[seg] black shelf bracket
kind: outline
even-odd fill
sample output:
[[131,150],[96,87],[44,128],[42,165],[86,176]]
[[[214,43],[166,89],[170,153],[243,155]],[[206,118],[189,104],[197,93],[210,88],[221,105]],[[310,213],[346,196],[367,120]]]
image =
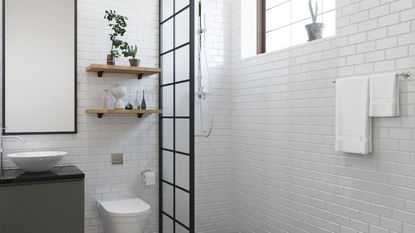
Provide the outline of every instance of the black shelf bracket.
[[[99,119],[103,118],[104,113],[97,113],[97,115]],[[144,114],[143,113],[139,113],[138,115],[137,113],[138,118],[142,118]]]
[[[104,71],[98,71],[97,74],[98,77],[103,77],[103,75]],[[143,78],[144,74],[137,74],[137,78],[140,80]]]

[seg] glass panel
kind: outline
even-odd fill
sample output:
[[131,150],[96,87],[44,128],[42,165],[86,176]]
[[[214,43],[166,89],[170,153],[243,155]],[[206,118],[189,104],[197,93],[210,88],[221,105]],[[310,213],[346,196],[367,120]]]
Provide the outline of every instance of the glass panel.
[[175,190],[176,194],[176,209],[175,213],[176,219],[188,227],[189,225],[189,208],[190,210],[189,194],[181,190],[176,188]]
[[163,233],[173,233],[174,231],[173,226],[174,228],[174,223],[172,219],[171,219],[165,215],[163,213]]
[[176,136],[175,134],[176,140],[176,151],[182,152],[185,153],[189,153],[189,120],[187,119],[176,119]]
[[189,86],[189,82],[184,82],[186,83],[176,84],[176,100],[175,98],[176,104],[176,116],[189,116],[189,101],[190,103],[189,97],[189,93],[190,91]]
[[163,53],[169,50],[173,49],[173,19],[171,19],[161,25],[162,29],[162,50],[161,48],[162,53]]
[[322,6],[323,11],[321,12],[325,12],[330,11],[335,9],[335,8],[336,1],[334,0],[324,0],[322,1],[323,7]]
[[173,15],[173,0],[162,0],[162,7],[161,5],[162,13],[162,21],[163,21],[167,18]]
[[190,17],[189,13],[189,9],[186,10],[175,16],[176,20],[175,21],[176,26],[175,30],[175,46],[177,47],[185,43],[189,42],[190,38],[189,21]]
[[162,84],[168,84],[173,82],[173,52],[169,52],[171,53],[166,54],[161,58],[162,66]]
[[[308,23],[311,23],[311,16],[309,8],[308,0],[292,0],[292,5],[291,10],[292,8],[291,22],[293,23],[301,21],[306,19],[310,19],[310,22]],[[315,10],[315,2],[317,2],[319,10],[319,13],[321,13],[322,5],[322,0],[313,0],[313,7]],[[321,20],[320,16],[319,19]]]
[[[194,90],[190,91],[190,77],[194,75],[190,73],[190,68],[195,64],[190,64],[193,54],[190,50],[190,39],[191,35],[190,30],[193,23],[190,18],[190,9],[189,5],[193,1],[187,0],[162,0],[160,7],[161,21],[172,18],[160,25],[160,53],[170,52],[160,57],[160,65],[162,69],[160,95],[162,105],[159,107],[163,109],[161,121],[162,142],[160,146],[162,150],[160,155],[162,160],[162,191],[160,194],[161,201],[162,219],[163,222],[160,230],[164,233],[190,233],[189,227],[191,218],[190,213],[190,197],[194,197],[185,190],[190,190],[190,156],[179,154],[178,152],[189,154],[190,145],[190,118],[190,102]],[[164,117],[169,117],[174,119],[168,119]],[[172,17],[175,13],[179,13],[173,17]]]
[[289,47],[291,42],[291,35],[290,27],[286,27],[270,32],[266,34],[266,51],[268,52],[280,49]]
[[173,161],[174,159],[173,154],[172,152],[164,151],[163,152],[163,180],[167,181],[168,182],[173,183],[173,169],[174,164]]
[[175,8],[176,12],[180,11],[180,10],[189,5],[189,0],[175,0],[176,4],[175,3],[176,7]]
[[178,154],[176,154],[176,164],[175,162],[176,170],[176,185],[187,190],[189,190],[189,156]]
[[274,7],[283,3],[287,2],[289,0],[266,0],[266,9],[268,9],[272,7]]
[[308,37],[305,25],[310,23],[309,20],[305,20],[298,23],[292,25],[292,46],[294,46],[300,44],[305,43],[308,41]]
[[270,30],[282,27],[290,24],[290,23],[291,1],[290,1],[271,9],[266,12],[266,31],[270,31]]
[[335,11],[333,11],[323,14],[323,22],[325,25],[323,32],[324,37],[328,37],[336,35],[336,16]]
[[171,119],[163,119],[163,148],[173,150],[173,120]]
[[162,102],[163,116],[173,116],[173,85],[169,86],[166,86],[162,88],[162,98],[163,96]]
[[163,211],[171,216],[173,216],[173,186],[169,185],[170,184],[163,183]]
[[189,233],[189,231],[185,228],[179,224],[177,222],[176,225],[176,233]]
[[189,72],[190,61],[189,56],[190,50],[189,52],[189,47],[188,45],[186,46],[181,48],[177,50],[175,55],[176,57],[175,71],[176,77],[176,82],[179,81],[189,79],[189,75],[190,71]]

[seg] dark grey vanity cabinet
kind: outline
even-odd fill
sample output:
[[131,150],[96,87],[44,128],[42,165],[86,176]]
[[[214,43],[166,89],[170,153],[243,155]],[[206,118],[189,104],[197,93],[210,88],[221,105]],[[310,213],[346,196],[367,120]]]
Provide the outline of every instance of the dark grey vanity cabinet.
[[3,178],[0,182],[0,233],[84,233],[84,174],[75,167],[60,167],[51,172],[34,174],[26,173],[14,179],[7,179],[7,170],[3,174]]

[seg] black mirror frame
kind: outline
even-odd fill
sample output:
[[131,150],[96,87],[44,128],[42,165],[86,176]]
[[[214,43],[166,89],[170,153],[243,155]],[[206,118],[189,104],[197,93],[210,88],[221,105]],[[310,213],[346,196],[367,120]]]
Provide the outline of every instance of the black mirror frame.
[[[74,2],[74,34],[75,38],[74,43],[74,86],[74,117],[74,131],[39,132],[6,132],[6,126],[5,111],[6,107],[5,94],[6,87],[5,82],[5,54],[6,56],[5,47],[6,46],[5,39],[5,31],[6,25],[5,21],[6,7],[6,0],[2,0],[2,43],[2,135],[30,135],[53,134],[77,134],[78,130],[77,123],[77,110],[78,106],[77,95],[77,0],[73,0]],[[28,114],[28,120],[30,120],[30,114]]]

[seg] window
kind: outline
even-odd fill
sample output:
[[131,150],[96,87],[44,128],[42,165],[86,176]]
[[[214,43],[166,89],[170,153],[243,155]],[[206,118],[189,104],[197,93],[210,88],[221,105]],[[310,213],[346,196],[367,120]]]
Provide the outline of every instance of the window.
[[[309,0],[257,0],[257,53],[263,53],[293,46],[308,42],[308,37],[305,25],[312,23],[312,21],[309,9]],[[313,0],[313,6],[314,8],[317,1],[318,7],[318,14],[317,23],[324,23],[325,27],[323,31],[323,37],[327,37],[335,35],[335,23],[336,19],[335,12],[335,0]]]

